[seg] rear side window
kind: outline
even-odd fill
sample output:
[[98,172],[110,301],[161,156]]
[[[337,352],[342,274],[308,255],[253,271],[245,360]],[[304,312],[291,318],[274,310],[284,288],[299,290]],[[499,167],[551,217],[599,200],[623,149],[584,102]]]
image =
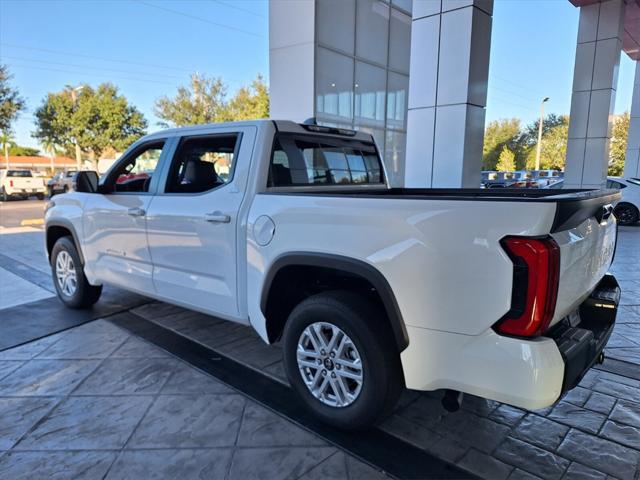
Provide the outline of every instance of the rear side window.
[[278,134],[275,141],[270,166],[268,187],[297,186],[365,185],[370,184],[379,185],[384,183],[384,176],[380,160],[373,143],[368,143],[356,141],[343,141],[339,139],[324,138],[304,135]]
[[631,178],[627,179],[628,182],[636,185],[640,185],[640,178]]
[[8,170],[7,173],[7,177],[32,177],[32,175],[31,171],[25,170]]

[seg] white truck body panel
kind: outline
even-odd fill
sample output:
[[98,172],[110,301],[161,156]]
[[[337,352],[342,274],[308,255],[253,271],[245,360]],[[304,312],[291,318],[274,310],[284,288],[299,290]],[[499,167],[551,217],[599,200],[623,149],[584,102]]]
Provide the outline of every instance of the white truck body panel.
[[[91,284],[107,283],[229,320],[251,325],[266,342],[270,340],[262,301],[271,267],[281,256],[298,252],[333,255],[361,262],[380,272],[391,288],[408,334],[408,347],[400,353],[406,387],[424,390],[451,388],[527,408],[539,408],[553,403],[561,392],[565,363],[553,339],[543,337],[526,339],[498,335],[491,327],[511,309],[514,265],[499,242],[507,236],[547,237],[554,228],[559,208],[557,202],[501,198],[491,190],[479,196],[451,199],[403,195],[368,195],[366,187],[351,189],[365,194],[315,193],[313,189],[267,189],[266,182],[276,126],[269,120],[171,130],[157,133],[144,139],[176,139],[182,136],[236,132],[242,136],[232,181],[221,187],[198,195],[164,194],[161,190],[145,194],[71,193],[55,197],[46,214],[47,225],[70,224],[84,257],[84,270]],[[598,222],[593,216],[578,224],[551,234],[561,251],[559,290],[553,324],[568,316],[590,294],[608,269],[615,247],[615,220],[613,216]],[[306,130],[288,122],[283,126],[301,134]],[[215,214],[224,220],[208,222],[207,214]],[[166,163],[153,175],[166,175]],[[132,208],[144,211],[140,216],[129,215]],[[567,193],[547,193],[565,198]]]

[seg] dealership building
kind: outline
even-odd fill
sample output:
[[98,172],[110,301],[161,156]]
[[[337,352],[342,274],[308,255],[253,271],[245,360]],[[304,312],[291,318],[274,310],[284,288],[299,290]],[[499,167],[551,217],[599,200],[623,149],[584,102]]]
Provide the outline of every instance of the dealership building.
[[[364,130],[372,134],[383,154],[391,182],[409,187],[477,187],[480,181],[492,24],[493,0],[280,0],[270,2],[269,27],[271,117],[301,121],[314,116],[319,124]],[[640,177],[640,0],[569,0],[580,12],[576,48],[565,178],[567,187],[601,187],[606,179],[612,118],[617,84],[620,56],[626,54],[636,62],[625,175]]]

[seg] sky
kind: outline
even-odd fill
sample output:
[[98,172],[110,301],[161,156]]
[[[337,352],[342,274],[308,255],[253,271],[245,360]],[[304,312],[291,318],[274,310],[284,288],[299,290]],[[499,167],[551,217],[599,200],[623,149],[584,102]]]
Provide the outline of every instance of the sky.
[[[230,94],[242,85],[249,84],[258,73],[268,77],[268,0],[85,0],[0,0],[0,62],[7,64],[14,77],[12,81],[26,99],[28,110],[23,113],[14,128],[19,145],[38,146],[30,134],[34,130],[33,113],[48,93],[61,90],[66,86],[86,83],[93,85],[107,81],[116,84],[129,101],[142,111],[149,121],[151,131],[159,128],[153,112],[154,100],[163,95],[173,95],[179,85],[188,83],[190,73],[197,72],[222,77],[229,86]],[[525,124],[537,119],[541,98],[551,97],[545,108],[548,113],[569,114],[579,10],[565,0],[495,0],[494,10],[486,122],[496,119],[518,117]],[[615,112],[622,113],[630,108],[634,69],[633,63],[624,53],[621,58]]]

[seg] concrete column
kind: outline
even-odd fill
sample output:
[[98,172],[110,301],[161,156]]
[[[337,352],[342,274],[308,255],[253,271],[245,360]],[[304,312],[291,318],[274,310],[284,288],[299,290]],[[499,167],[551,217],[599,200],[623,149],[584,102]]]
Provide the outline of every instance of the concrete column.
[[624,177],[640,177],[640,61],[636,61],[636,67],[631,109],[627,148],[625,158]]
[[315,44],[315,0],[278,0],[269,2],[269,28],[270,114],[271,118],[291,120],[301,122],[314,116]]
[[574,74],[565,175],[565,188],[600,188],[605,186],[609,157],[609,144],[611,133],[611,117],[614,111],[615,97],[624,26],[624,0],[608,0],[608,1],[580,7],[580,15]]
[[406,187],[479,187],[482,155],[493,5],[493,0],[416,0],[413,5],[406,161],[405,182]]

